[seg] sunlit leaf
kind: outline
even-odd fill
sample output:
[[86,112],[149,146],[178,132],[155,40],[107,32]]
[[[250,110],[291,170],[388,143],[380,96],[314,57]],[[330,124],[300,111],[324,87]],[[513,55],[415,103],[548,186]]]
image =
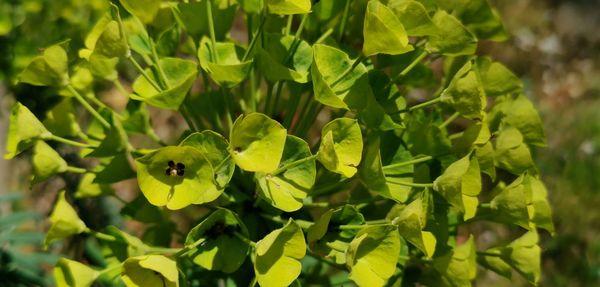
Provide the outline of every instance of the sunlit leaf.
[[217,42],[214,48],[206,36],[200,42],[198,52],[198,56],[202,69],[218,84],[222,86],[231,87],[235,86],[244,80],[247,76],[252,66],[252,60],[243,60],[244,50],[240,47],[228,42]]
[[179,286],[179,275],[176,262],[173,260],[161,255],[144,255],[127,259],[123,264],[123,270],[121,276],[126,286],[131,287],[159,286],[168,287],[175,287]]
[[195,148],[202,152],[206,158],[210,161],[215,173],[215,179],[219,189],[224,189],[231,179],[235,168],[235,163],[227,150],[229,144],[225,138],[219,134],[212,131],[205,131],[198,133],[194,133],[190,135],[180,143],[180,146],[190,146]]
[[453,163],[445,170],[443,174],[436,179],[433,184],[433,188],[438,192],[452,205],[456,207],[464,213],[464,221],[474,217],[477,209],[478,201],[477,195],[482,191],[482,185],[479,164],[476,157],[470,155],[468,155]]
[[267,11],[272,14],[284,15],[301,14],[305,14],[311,12],[311,0],[265,0],[267,7]]
[[256,243],[254,258],[254,270],[259,284],[266,287],[275,286],[288,286],[300,275],[302,267],[300,260],[305,256],[306,250],[306,245],[302,231],[296,222],[291,220],[282,228],[275,230],[268,234],[261,240]]
[[43,181],[56,174],[66,172],[68,166],[66,161],[51,147],[43,141],[38,141],[34,144],[33,151],[32,165],[33,167],[33,183],[37,183]]
[[269,173],[278,168],[283,152],[286,140],[286,129],[279,123],[263,114],[257,113],[240,116],[235,122],[232,128],[230,138],[229,151],[238,166],[242,169],[248,171]]
[[59,45],[55,45],[45,49],[42,55],[34,58],[19,76],[20,82],[38,86],[54,86],[61,87],[69,83],[68,66],[68,60],[66,51]]
[[57,287],[87,287],[92,285],[96,279],[100,274],[100,272],[89,267],[79,262],[71,260],[64,258],[60,258],[56,264],[53,270],[54,279]]
[[317,159],[329,170],[343,175],[347,177],[352,177],[357,171],[357,167],[361,161],[363,144],[362,135],[360,128],[356,120],[345,118],[338,118],[325,125],[321,133],[322,137]]
[[65,197],[65,192],[61,191],[58,195],[58,199],[50,216],[50,221],[51,225],[46,235],[44,242],[44,247],[47,248],[49,244],[54,241],[62,239],[84,232],[87,228],[84,222],[79,217],[77,213],[67,201]]
[[414,49],[409,43],[406,32],[401,22],[392,11],[392,10],[377,0],[373,0],[368,2],[363,29],[364,40],[363,51],[364,55],[369,56],[377,54],[385,54],[396,55],[405,53]]
[[7,138],[5,159],[11,159],[25,150],[32,146],[37,139],[41,139],[48,138],[51,134],[29,109],[25,106],[18,102],[16,102],[12,108],[9,121],[9,128]]

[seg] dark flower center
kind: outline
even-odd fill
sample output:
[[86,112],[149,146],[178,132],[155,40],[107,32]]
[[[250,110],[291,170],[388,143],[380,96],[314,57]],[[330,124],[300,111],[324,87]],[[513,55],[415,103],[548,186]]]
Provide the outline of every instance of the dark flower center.
[[185,166],[183,163],[179,163],[175,164],[175,162],[171,160],[171,161],[168,162],[168,167],[165,172],[166,175],[169,176],[183,176],[185,172]]

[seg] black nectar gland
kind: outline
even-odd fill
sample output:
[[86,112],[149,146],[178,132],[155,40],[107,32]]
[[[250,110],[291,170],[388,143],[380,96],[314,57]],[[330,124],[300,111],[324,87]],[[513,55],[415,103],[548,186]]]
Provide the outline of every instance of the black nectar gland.
[[166,175],[169,176],[183,176],[185,172],[185,166],[183,163],[179,163],[175,164],[175,162],[171,160],[171,161],[168,162],[168,167],[165,172]]

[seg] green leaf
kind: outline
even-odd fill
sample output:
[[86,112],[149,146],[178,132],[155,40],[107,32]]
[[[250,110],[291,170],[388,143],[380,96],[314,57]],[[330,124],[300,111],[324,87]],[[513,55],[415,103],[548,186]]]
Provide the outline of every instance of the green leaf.
[[435,35],[439,32],[437,28],[430,17],[427,10],[420,2],[413,0],[392,0],[388,2],[388,6],[402,23],[406,31],[409,36],[430,36]]
[[273,14],[283,15],[304,14],[311,12],[311,0],[263,0],[266,2],[267,8],[268,13]]
[[87,173],[83,175],[80,181],[76,191],[73,196],[78,199],[83,198],[95,197],[107,195],[114,193],[112,189],[108,184],[101,184],[95,183],[96,174],[92,173]]
[[428,258],[431,258],[435,252],[436,242],[437,242],[435,236],[430,231],[423,231],[427,222],[427,216],[426,207],[420,197],[419,197],[403,208],[399,215],[392,221],[397,224],[401,236],[421,250]]
[[66,161],[51,147],[43,141],[38,141],[34,144],[33,151],[32,163],[33,169],[33,175],[32,182],[37,183],[41,182],[56,174],[66,172],[68,166]]
[[515,74],[502,64],[498,62],[493,62],[489,57],[478,57],[476,62],[483,86],[485,91],[488,96],[497,96],[522,92],[523,88],[523,83]]
[[339,250],[345,250],[348,244],[355,236],[358,230],[338,230],[338,226],[343,225],[361,225],[365,223],[365,219],[355,206],[349,205],[345,205],[336,209],[332,209],[323,214],[307,231],[307,239],[312,251],[327,258],[332,258],[338,264],[346,264],[346,254]]
[[[536,231],[533,230],[526,233],[506,246],[497,247],[486,250],[485,254],[477,256],[479,263],[499,274],[510,279],[512,275],[509,268],[513,268],[532,284],[536,285],[539,283],[541,272],[541,249],[538,245],[539,238]],[[486,254],[495,254],[493,255],[484,255]]]
[[57,287],[87,287],[92,285],[96,279],[100,274],[100,272],[89,267],[79,262],[71,260],[64,258],[60,258],[56,264],[53,270],[54,279]]
[[477,46],[477,40],[475,36],[455,17],[442,10],[438,10],[433,17],[433,21],[438,29],[438,33],[430,38],[426,46],[427,50],[433,53],[439,53],[450,56],[469,55],[474,54]]
[[524,182],[524,176],[520,176],[509,185],[502,189],[492,200],[490,204],[491,209],[494,213],[492,220],[521,226],[530,230],[529,223],[530,218],[528,208],[528,203],[531,196],[531,190],[527,182]]
[[147,255],[143,256],[140,256],[128,258],[123,264],[123,269],[121,277],[126,286],[131,287],[160,286],[167,287],[175,287],[179,286],[179,275],[176,262],[173,260],[161,255]]
[[495,9],[493,9],[487,0],[472,0],[460,5],[456,5],[453,14],[458,16],[463,24],[480,39],[486,39],[494,41],[503,41],[508,39],[508,35],[504,28],[500,17]]
[[130,218],[134,220],[149,224],[163,221],[162,211],[157,207],[148,203],[148,202],[142,194],[139,194],[134,200],[130,202],[121,209],[120,214],[125,217]]
[[305,256],[306,250],[306,244],[302,230],[294,220],[290,219],[288,223],[283,227],[275,230],[268,234],[261,240],[256,243],[255,251],[253,259],[255,272],[258,283],[263,287],[280,286],[288,286],[300,275],[302,267],[300,260]]
[[185,242],[185,246],[190,246],[202,239],[203,243],[197,246],[190,255],[192,258],[193,262],[208,270],[219,270],[228,273],[235,272],[243,263],[250,249],[246,243],[232,233],[238,232],[248,238],[248,232],[245,226],[236,214],[226,209],[219,208],[210,215],[188,233]]
[[522,174],[522,173],[535,167],[529,147],[524,142],[524,138],[517,128],[509,126],[501,130],[496,140],[495,149],[495,160],[497,166],[510,172],[516,175]]
[[488,126],[486,122],[475,122],[475,123],[466,128],[462,133],[460,137],[454,139],[452,149],[457,154],[463,155],[468,153],[472,150],[481,147],[485,145],[490,141],[491,137],[491,133]]
[[207,72],[210,77],[220,86],[231,87],[236,86],[246,78],[252,66],[253,61],[251,60],[242,61],[244,54],[244,49],[230,42],[216,43],[214,48],[208,39],[205,36],[200,42],[198,52],[198,56],[202,69]]
[[532,102],[523,95],[520,95],[515,98],[505,101],[502,105],[502,112],[505,116],[501,119],[503,124],[507,124],[516,128],[517,128],[523,137],[524,142],[533,146],[546,147],[546,138],[542,122],[539,115]]
[[122,125],[125,131],[129,133],[136,133],[147,134],[153,132],[151,124],[150,116],[146,106],[144,102],[133,100],[129,100],[123,113]]
[[216,175],[215,180],[219,189],[223,190],[232,178],[235,168],[235,162],[231,157],[227,149],[229,144],[223,136],[213,131],[206,130],[198,133],[194,133],[190,135],[180,143],[180,146],[190,146],[195,148],[202,152],[206,158],[210,161]]
[[[199,2],[182,3],[178,3],[177,6],[180,18],[188,33],[194,37],[197,40],[204,36],[210,35],[210,31],[207,13],[207,4],[203,1],[197,1]],[[216,39],[219,41],[225,40],[233,24],[237,10],[238,5],[237,1],[209,0],[207,1],[211,1],[211,10],[214,21],[214,31]]]
[[470,154],[453,163],[445,170],[443,174],[436,179],[433,184],[433,188],[438,192],[452,205],[459,209],[464,213],[463,218],[467,220],[474,217],[477,209],[478,202],[477,195],[482,191],[482,185],[479,164],[476,157],[472,157]]
[[68,67],[68,60],[66,51],[59,45],[55,45],[45,49],[42,55],[34,58],[20,75],[19,78],[20,82],[26,83],[37,86],[52,86],[61,87],[67,85],[69,82]]
[[308,82],[309,69],[312,63],[313,53],[312,47],[305,41],[294,36],[269,33],[264,34],[264,46],[257,49],[256,60],[257,67],[264,75],[266,79],[272,82],[283,80],[288,80],[300,83],[304,83]]
[[449,104],[458,112],[463,116],[470,119],[481,119],[484,114],[484,110],[487,104],[486,96],[480,81],[475,71],[470,70],[471,66],[470,61],[466,65],[457,72],[447,88],[442,92],[441,97],[442,101]]
[[475,279],[477,274],[476,251],[473,235],[471,235],[468,241],[459,246],[456,247],[445,255],[434,259],[433,267],[438,273],[438,278],[432,278],[434,286],[471,286],[471,280]]
[[85,49],[79,51],[79,55],[89,60],[92,55],[99,55],[108,58],[116,58],[126,56],[129,51],[127,40],[124,36],[124,31],[121,31],[121,27],[117,21],[111,19],[110,15],[107,15],[98,21],[90,33],[86,38],[85,43],[87,50]]
[[477,158],[480,165],[481,172],[489,175],[492,180],[495,180],[496,176],[496,172],[494,160],[495,151],[491,142],[489,142],[478,148],[475,151],[475,155]]
[[58,198],[53,211],[50,216],[51,227],[48,231],[44,240],[44,248],[47,248],[49,244],[54,241],[62,239],[84,232],[87,228],[84,222],[79,217],[77,213],[67,201],[65,197],[65,192],[61,191],[58,195]]
[[149,250],[149,247],[142,242],[137,236],[130,235],[114,226],[109,226],[105,229],[105,233],[113,236],[118,240],[112,241],[106,241],[107,248],[105,257],[109,258],[114,257],[120,262],[124,261],[130,257],[138,256],[146,254]]
[[18,102],[17,102],[12,106],[9,122],[9,128],[7,138],[5,159],[11,159],[33,145],[37,139],[42,139],[47,138],[52,135],[29,109],[25,106]]
[[96,157],[100,158],[109,157],[122,154],[128,151],[128,138],[126,133],[122,126],[118,116],[111,111],[110,112],[110,116],[106,117],[110,125],[109,129],[105,131],[105,137],[100,141],[99,145],[90,152],[86,157]]
[[[411,189],[411,188],[396,184],[394,184],[392,179],[389,184],[383,169],[380,151],[380,143],[381,141],[379,137],[372,137],[366,147],[364,153],[364,157],[359,168],[359,176],[363,182],[371,192],[374,192],[386,198],[392,199],[397,202],[405,202]],[[408,178],[400,178],[402,181],[413,182],[412,173]],[[400,174],[390,174],[390,178],[397,179]]]
[[347,177],[352,177],[357,171],[357,166],[361,163],[363,143],[361,130],[356,120],[345,118],[339,118],[330,122],[323,127],[321,144],[320,145],[317,159],[330,171],[341,174]]
[[[191,204],[201,204],[215,200],[222,192],[222,190],[218,190],[214,181],[214,174],[213,169],[210,163],[203,153],[195,148],[187,146],[176,147],[170,146],[159,149],[144,156],[136,160],[138,184],[141,190],[151,204],[158,206],[165,206],[169,209],[175,210],[183,208]],[[183,173],[178,173],[175,168],[178,163],[184,165]],[[172,160],[173,167],[168,166]],[[167,170],[170,170],[167,176]]]
[[128,154],[118,154],[100,166],[95,176],[94,183],[106,184],[110,184],[119,182],[128,179],[136,177],[136,172],[132,168],[130,164]]
[[313,88],[315,99],[321,103],[330,107],[357,110],[363,109],[367,103],[367,95],[372,94],[369,84],[367,69],[363,64],[359,64],[348,74],[344,78],[338,79],[347,70],[351,68],[354,63],[346,53],[336,48],[320,44],[314,44],[313,49],[314,60],[311,69],[311,73],[313,84]]
[[385,54],[396,55],[405,53],[413,50],[413,47],[409,44],[407,34],[402,24],[392,10],[377,0],[373,0],[368,2],[367,8],[364,21],[363,32],[364,38],[363,53],[366,57],[378,54]]
[[555,231],[554,226],[552,218],[552,212],[551,207],[548,201],[547,191],[542,181],[532,176],[528,175],[529,184],[531,189],[531,202],[530,206],[533,207],[533,214],[530,213],[530,219],[537,227],[545,229],[553,235]]
[[[191,88],[197,74],[197,64],[191,61],[178,58],[163,58],[159,60],[159,64],[164,72],[166,78],[168,88],[162,91],[158,91],[141,74],[133,84],[133,90],[136,95],[132,95],[132,99],[140,100],[157,107],[165,109],[178,110],[188,92]],[[159,77],[148,68],[145,71],[155,83],[159,83]]]
[[359,286],[384,286],[385,282],[395,273],[401,247],[400,236],[395,226],[390,225],[384,226],[373,226],[367,227],[361,230],[352,241],[346,253],[347,257],[346,264],[350,270],[349,278]]
[[140,19],[143,23],[147,24],[148,23],[152,23],[158,12],[160,8],[161,2],[160,0],[120,0],[120,2],[125,9],[130,13]]
[[258,113],[251,113],[251,114],[239,116],[232,128],[230,138],[229,151],[238,166],[243,170],[254,172],[259,172],[268,173],[277,169],[283,154],[286,138],[286,130],[281,124],[265,115]]
[[[290,212],[295,211],[301,208],[309,190],[311,189],[315,182],[316,176],[316,167],[315,160],[312,159],[287,169],[283,172],[275,175],[268,173],[256,173],[256,178],[260,188],[258,194],[268,203],[277,208],[286,212]],[[279,167],[284,167],[298,161],[312,156],[308,145],[304,140],[288,134]]]
[[59,103],[46,113],[46,117],[43,122],[43,124],[52,134],[63,137],[73,137],[79,134],[81,130],[78,124],[72,102],[70,98],[65,98]]

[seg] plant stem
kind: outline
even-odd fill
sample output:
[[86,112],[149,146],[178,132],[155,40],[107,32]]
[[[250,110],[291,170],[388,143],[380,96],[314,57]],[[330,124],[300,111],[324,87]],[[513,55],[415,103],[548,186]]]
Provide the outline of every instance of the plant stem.
[[197,129],[194,123],[186,106],[185,105],[181,105],[179,110],[186,123],[187,123],[190,129],[194,131],[197,131]]
[[362,54],[353,62],[353,64],[349,67],[334,81],[333,80],[332,84],[329,86],[333,89],[336,85],[340,83],[342,79],[351,73],[365,58],[367,57]]
[[152,53],[153,60],[158,71],[163,84],[167,91],[170,87],[170,83],[169,85],[168,79],[160,63],[159,59],[154,42],[151,38],[150,40],[150,44]]
[[295,95],[291,93],[290,92],[289,97],[294,97],[288,100],[288,105],[286,110],[286,114],[283,125],[289,129],[291,128],[291,125],[294,118],[294,116],[297,110],[297,106],[299,105],[301,99],[301,95]]
[[263,17],[257,31],[252,38],[247,50],[246,51],[243,56],[242,61],[242,62],[246,61],[251,52],[256,44],[257,39],[262,33],[263,28],[266,21],[266,17],[264,15]]
[[293,20],[293,14],[288,16],[287,23],[284,34],[287,35],[289,35],[291,31]]
[[434,158],[431,156],[426,156],[418,158],[417,158],[407,161],[383,166],[383,170],[385,173],[387,169],[388,170],[394,169],[400,167],[412,165],[419,163],[426,162],[431,160]]
[[333,28],[330,28],[325,32],[316,40],[314,44],[319,44],[323,42],[328,37],[332,34],[334,30]]
[[499,254],[483,251],[476,251],[477,255],[487,256],[494,257],[501,257],[501,254]]
[[112,80],[113,83],[119,92],[123,94],[123,96],[128,97],[128,93],[121,83],[117,77],[116,79]]
[[164,91],[160,87],[148,74],[133,57],[132,55],[128,55],[127,58],[134,66],[143,77],[156,89],[156,91],[160,92]]
[[309,161],[314,160],[317,158],[318,154],[317,152],[316,154],[303,158],[287,164],[284,166],[277,169],[270,174],[273,176],[275,176],[289,169],[293,168],[302,164]]
[[110,128],[110,124],[88,103],[83,97],[80,93],[75,90],[72,85],[68,84],[66,87],[74,96],[77,101],[105,128],[108,129]]
[[175,254],[182,250],[181,248],[177,248],[159,247],[151,247],[147,250],[150,252],[155,253],[162,253],[160,254],[170,253]]
[[303,205],[303,207],[314,208],[328,208],[332,206],[327,202],[304,202]]
[[232,109],[231,96],[226,87],[221,87],[221,92],[223,99],[225,103],[225,109],[227,125],[227,132],[230,131],[233,125],[232,114]]
[[212,48],[212,52],[214,56],[214,60],[216,64],[220,61],[219,60],[218,56],[216,52],[216,39],[214,25],[214,21],[212,13],[212,1],[206,1],[206,11],[207,15],[206,16],[208,20],[209,32],[211,40]]
[[69,172],[73,173],[84,174],[88,172],[85,168],[80,168],[71,166],[67,166],[65,172]]
[[349,15],[350,5],[351,0],[346,0],[346,1],[343,14],[339,32],[338,37],[338,43],[341,43],[342,40],[344,35],[346,24],[348,20]]
[[122,242],[120,239],[114,236],[96,231],[87,228],[84,232],[100,240],[112,242]]
[[413,106],[409,108],[409,111],[412,111],[430,106],[436,104],[440,102],[442,98],[440,97],[436,97],[436,98],[429,100],[419,104]]
[[256,248],[256,243],[247,238],[242,234],[236,231],[235,230],[234,234],[236,237],[248,245],[252,248]]
[[307,19],[309,14],[304,14],[302,17],[302,18],[297,31],[296,30],[295,37],[299,39],[303,31],[305,23]]
[[64,138],[52,134],[49,136],[44,138],[44,139],[51,140],[65,144],[77,147],[85,148],[89,148],[92,147],[91,145],[75,141]]
[[426,50],[424,50],[406,67],[390,81],[386,87],[386,88],[398,81],[401,78],[405,76],[419,63],[429,54]]
[[283,81],[279,81],[277,87],[275,94],[275,99],[273,105],[272,110],[270,110],[270,114],[276,113],[278,111],[277,107],[278,108],[279,103],[283,88],[283,85],[286,83]]
[[275,82],[274,84],[268,83],[267,84],[267,94],[266,96],[264,105],[263,110],[266,115],[269,116],[269,112],[270,102],[272,101],[274,86],[279,84],[279,82]]
[[406,186],[411,187],[418,187],[416,188],[425,187],[433,187],[433,184],[431,183],[414,183],[402,181],[392,180],[389,179],[391,178],[386,178],[386,181],[390,183]]
[[460,113],[456,112],[453,114],[448,118],[440,125],[439,126],[440,129],[442,129],[446,127],[452,122],[457,119],[460,115]]

